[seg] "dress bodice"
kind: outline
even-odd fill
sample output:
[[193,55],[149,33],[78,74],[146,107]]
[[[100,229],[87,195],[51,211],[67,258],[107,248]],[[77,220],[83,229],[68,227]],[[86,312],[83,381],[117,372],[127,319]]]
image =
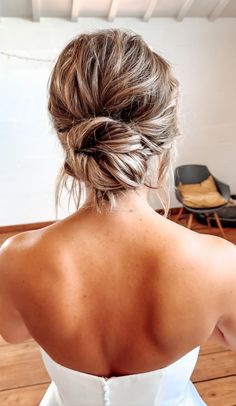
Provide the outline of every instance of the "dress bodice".
[[44,349],[40,347],[42,358],[46,368],[52,381],[39,406],[202,406],[206,405],[201,398],[190,379],[198,357],[200,347],[195,348],[173,363],[163,368],[148,372],[109,378],[104,378],[70,369],[54,361]]

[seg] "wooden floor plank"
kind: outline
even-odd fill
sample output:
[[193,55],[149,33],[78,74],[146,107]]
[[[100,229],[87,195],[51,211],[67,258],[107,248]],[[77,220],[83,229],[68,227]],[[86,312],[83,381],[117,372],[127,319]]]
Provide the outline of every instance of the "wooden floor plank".
[[232,375],[236,375],[236,352],[228,350],[228,351],[206,354],[199,356],[198,361],[195,367],[194,371],[192,375],[192,380],[195,382],[203,381],[207,380],[211,380],[215,378],[231,376]]
[[227,349],[222,346],[220,346],[217,342],[216,344],[213,340],[209,340],[200,347],[200,350],[199,355],[201,355],[213,353],[218,352],[227,351]]
[[13,389],[4,391],[0,391],[0,405],[3,406],[38,406],[40,401],[43,397],[49,385],[47,384],[41,384],[39,385],[28,386],[26,387]]
[[25,386],[48,382],[50,381],[49,377],[42,361],[40,352],[38,347],[34,341],[32,340],[21,344],[14,345],[10,344],[6,346],[0,346],[0,390],[12,389]]
[[208,406],[236,406],[236,376],[231,376],[233,377],[229,377],[202,382],[194,384],[200,395]]

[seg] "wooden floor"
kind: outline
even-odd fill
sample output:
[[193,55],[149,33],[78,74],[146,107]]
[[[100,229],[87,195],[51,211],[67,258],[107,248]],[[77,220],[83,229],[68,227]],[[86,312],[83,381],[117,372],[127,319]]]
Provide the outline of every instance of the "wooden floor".
[[[0,337],[0,406],[37,406],[48,386],[50,381],[41,359],[37,344],[32,340],[17,345],[7,344]],[[199,358],[191,378],[202,398],[210,406],[236,406],[236,352],[229,351],[209,341],[201,347]],[[236,229],[225,229],[226,236],[228,240],[236,244]],[[207,227],[193,222],[193,229],[198,232],[204,233],[208,233]],[[16,234],[16,232],[4,233],[0,234],[0,243],[11,235]],[[217,228],[212,228],[212,232],[217,235],[219,234]]]

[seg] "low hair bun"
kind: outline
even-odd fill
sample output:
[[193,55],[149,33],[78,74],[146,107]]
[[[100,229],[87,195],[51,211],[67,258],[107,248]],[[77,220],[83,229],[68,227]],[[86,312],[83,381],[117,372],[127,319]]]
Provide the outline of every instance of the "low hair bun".
[[143,182],[147,168],[146,162],[151,153],[149,148],[142,144],[142,136],[136,130],[126,123],[115,120],[109,117],[93,117],[95,118],[86,119],[72,126],[66,135],[67,145],[67,153],[64,168],[68,175],[72,176],[79,180],[83,181],[86,185],[92,187],[98,199],[102,191],[103,197],[109,192],[115,193],[120,190],[133,189],[138,186]]

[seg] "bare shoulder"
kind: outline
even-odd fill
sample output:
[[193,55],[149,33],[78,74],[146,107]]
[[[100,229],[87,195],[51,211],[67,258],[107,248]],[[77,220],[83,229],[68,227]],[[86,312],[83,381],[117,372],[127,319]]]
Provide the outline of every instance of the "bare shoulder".
[[203,246],[202,257],[201,261],[204,274],[204,281],[207,281],[208,287],[206,291],[206,301],[207,307],[211,302],[213,305],[213,315],[215,318],[215,325],[213,331],[212,329],[211,337],[221,345],[228,349],[236,351],[236,245],[220,237],[209,235],[201,235],[201,243]]
[[234,286],[234,294],[236,299],[236,246],[232,243],[227,240],[217,236],[209,235],[201,235],[201,242],[202,248],[201,261],[203,268],[204,272],[209,276],[209,281],[212,287],[216,289],[217,298],[219,306],[219,312],[220,316],[224,313],[225,309],[224,310],[225,303],[227,306],[227,297],[229,293],[229,288]]
[[[39,247],[45,246],[44,229],[39,229],[16,234],[4,241],[0,248],[0,312],[3,312],[5,315],[12,314],[11,320],[9,322],[9,317],[5,317],[5,325],[15,325],[15,324],[23,326],[25,324],[20,320],[21,309],[28,304],[31,297],[37,290],[40,286],[40,282],[42,278],[42,272],[40,272],[40,263],[45,260],[42,254],[42,248]],[[5,335],[9,337],[9,331],[7,334],[6,331],[10,329],[5,327],[5,331]],[[15,336],[13,332],[10,333],[11,341]]]
[[[181,337],[185,336],[186,349],[190,342],[194,346],[204,342],[208,340],[216,326],[222,314],[223,304],[223,292],[227,291],[227,284],[225,276],[223,275],[225,266],[230,267],[230,263],[234,261],[235,255],[235,246],[222,238],[209,235],[202,234],[167,220],[162,223],[164,227],[158,227],[161,231],[163,238],[157,239],[155,230],[155,246],[161,245],[161,249],[157,251],[158,274],[158,287],[161,286],[161,297],[163,297],[163,308],[166,319],[170,320],[165,331],[164,338],[169,337],[178,336],[176,341],[183,342]],[[173,329],[170,331],[168,326],[173,326]],[[159,300],[159,293],[157,296]]]
[[209,234],[202,234],[186,228],[175,223],[173,225],[173,237],[176,242],[176,246],[179,251],[185,260],[191,260],[195,259],[199,265],[207,268],[208,272],[220,270],[226,266],[230,269],[234,266],[235,268],[236,249],[236,245],[227,240],[217,236]]
[[22,257],[22,259],[27,252],[31,249],[36,246],[36,245],[40,240],[42,236],[42,229],[38,230],[34,230],[25,232],[18,233],[6,239],[2,244],[0,248],[0,267],[4,268],[6,264],[9,270],[10,265],[14,265],[14,262],[18,260]]
[[209,249],[214,255],[214,270],[219,282],[219,316],[216,327],[217,333],[224,342],[224,346],[236,352],[236,247],[234,244],[220,238],[209,238],[208,241]]
[[0,246],[0,249],[5,251],[5,249],[20,249],[18,250],[32,246],[33,243],[39,242],[41,238],[45,235],[50,228],[52,228],[52,225],[43,228],[26,231],[20,232],[11,236],[4,241]]
[[209,235],[202,235],[202,242],[205,246],[205,250],[204,250],[206,257],[210,262],[209,263],[213,272],[217,273],[222,280],[227,280],[227,276],[228,277],[236,275],[236,248],[235,244],[227,240],[220,237]]
[[7,272],[9,276],[9,270],[13,267],[14,267],[15,262],[19,259],[21,255],[25,250],[26,246],[28,246],[31,240],[28,236],[28,232],[24,232],[17,234],[10,237],[5,240],[2,244],[0,248],[0,268],[1,276],[6,273],[4,271],[7,267]]
[[222,300],[221,295],[230,279],[236,277],[236,246],[227,240],[220,237],[208,234],[202,234],[186,229],[186,233],[182,240],[186,242],[185,243],[186,255],[187,261],[195,261],[199,274],[201,274],[203,282],[206,283],[211,290],[211,295],[213,296],[212,290],[215,289],[216,299]]
[[32,251],[32,248],[35,243],[36,234],[32,232],[28,233],[23,232],[13,236],[4,241],[0,248],[0,321],[0,334],[7,342],[16,343],[24,341],[31,337],[19,311],[22,298],[24,296],[24,292],[19,287],[24,279],[25,279],[24,274],[26,267],[26,261]]
[[[227,289],[227,284],[233,283],[236,276],[236,248],[234,244],[220,237],[212,235],[199,233],[174,223],[170,225],[170,229],[167,236],[171,238],[167,238],[170,254],[168,258],[168,265],[174,264],[174,268],[180,268],[179,277],[184,279],[188,287],[192,287],[199,295],[201,289],[201,297],[210,305],[211,299],[217,315],[221,314],[222,308],[222,297]],[[166,263],[167,254],[164,259]]]
[[213,249],[221,249],[221,253],[226,253],[228,254],[230,250],[232,253],[233,254],[235,252],[236,248],[235,249],[235,244],[221,237],[213,235],[205,234],[201,234],[202,239]]
[[24,275],[28,268],[33,268],[34,261],[36,257],[37,248],[40,244],[43,239],[42,229],[38,230],[35,230],[24,232],[19,233],[8,238],[4,241],[0,248],[0,280],[2,286],[9,286],[8,290],[9,294],[12,289],[14,289],[14,286],[18,284],[18,278]]

